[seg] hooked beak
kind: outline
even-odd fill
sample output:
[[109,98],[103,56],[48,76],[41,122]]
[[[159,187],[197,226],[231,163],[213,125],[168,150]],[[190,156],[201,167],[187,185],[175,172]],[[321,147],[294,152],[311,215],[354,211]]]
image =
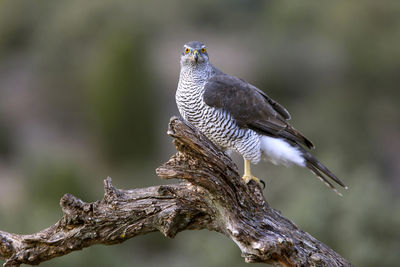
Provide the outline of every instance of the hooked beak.
[[195,49],[193,57],[197,64],[199,57],[199,52],[196,50]]

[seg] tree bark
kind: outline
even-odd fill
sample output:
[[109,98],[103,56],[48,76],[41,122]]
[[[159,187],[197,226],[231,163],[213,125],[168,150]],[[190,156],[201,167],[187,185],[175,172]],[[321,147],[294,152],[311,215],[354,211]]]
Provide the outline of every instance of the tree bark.
[[23,263],[33,265],[96,244],[110,245],[120,243],[137,235],[158,231],[172,239],[178,232],[191,229],[206,229],[224,234],[238,245],[247,263],[266,263],[275,266],[352,266],[349,262],[325,245],[297,227],[294,223],[282,216],[280,212],[270,207],[266,201],[259,186],[252,181],[247,185],[241,179],[236,166],[228,156],[193,127],[175,117],[170,120],[168,134],[173,137],[178,152],[171,159],[156,170],[159,177],[166,179],[179,178],[185,181],[177,184],[164,185],[132,190],[122,190],[114,188],[109,177],[104,181],[105,193],[103,199],[92,203],[86,203],[70,194],[65,194],[59,202],[63,212],[62,218],[54,225],[37,233],[29,235],[20,235],[0,231],[0,257],[6,260],[3,266],[18,266]]

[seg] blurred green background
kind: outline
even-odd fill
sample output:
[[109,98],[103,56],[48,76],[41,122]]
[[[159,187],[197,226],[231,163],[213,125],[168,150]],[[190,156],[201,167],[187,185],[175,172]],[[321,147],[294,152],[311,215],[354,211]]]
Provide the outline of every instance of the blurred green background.
[[[36,232],[56,222],[60,217],[59,200],[66,191],[90,202],[102,198],[104,177],[111,176],[116,187],[128,189],[166,183],[156,176],[154,170],[175,151],[166,132],[169,117],[178,114],[174,98],[179,72],[179,54],[183,43],[192,40],[202,41],[207,45],[212,62],[222,70],[245,79],[264,90],[272,97],[286,106],[292,115],[292,124],[312,140],[318,147],[313,153],[350,187],[340,199],[307,171],[299,168],[286,169],[265,163],[257,165],[255,173],[267,182],[266,197],[270,203],[299,226],[334,249],[357,266],[397,266],[400,259],[400,31],[400,1],[263,1],[259,0],[147,1],[120,0],[108,1],[2,0],[0,4],[0,230],[25,234]],[[138,237],[116,246],[95,246],[46,262],[46,266],[246,266],[235,244],[220,234],[204,231],[185,231],[171,241],[158,233]]]

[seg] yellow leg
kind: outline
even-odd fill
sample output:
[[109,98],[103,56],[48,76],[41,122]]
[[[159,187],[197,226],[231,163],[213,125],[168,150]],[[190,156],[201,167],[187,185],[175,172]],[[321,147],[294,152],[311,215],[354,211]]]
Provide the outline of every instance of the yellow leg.
[[257,183],[260,184],[260,180],[256,177],[251,174],[250,164],[251,164],[249,160],[244,160],[244,174],[242,178],[245,182],[246,184],[253,180]]

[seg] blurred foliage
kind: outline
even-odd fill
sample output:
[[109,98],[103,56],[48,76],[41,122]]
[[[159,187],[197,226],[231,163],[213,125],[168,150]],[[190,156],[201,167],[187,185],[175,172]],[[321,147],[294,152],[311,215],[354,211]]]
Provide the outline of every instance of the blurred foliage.
[[105,152],[109,160],[117,162],[127,158],[130,160],[141,161],[149,160],[150,156],[154,153],[156,131],[153,123],[156,110],[147,107],[158,106],[158,99],[149,85],[151,79],[146,60],[146,49],[143,38],[125,34],[115,34],[106,41],[102,53],[101,62],[93,62],[93,74],[89,79],[88,100],[94,117],[94,127],[102,145],[105,146]]
[[85,179],[84,175],[80,173],[79,167],[64,161],[62,162],[53,161],[49,159],[48,160],[34,164],[26,168],[26,174],[29,178],[27,184],[30,194],[29,198],[40,206],[44,206],[53,205],[54,203],[49,202],[48,199],[54,199],[61,198],[65,193],[70,192],[77,195],[87,195],[91,193],[81,186],[81,181]]
[[[111,174],[115,186],[126,188],[162,183],[154,174],[154,169],[175,150],[165,133],[168,117],[177,114],[174,97],[179,71],[179,51],[184,42],[194,39],[206,42],[213,63],[223,70],[246,79],[286,106],[292,114],[292,124],[313,140],[318,148],[312,152],[350,186],[340,200],[307,171],[296,168],[288,169],[260,163],[255,172],[267,182],[266,196],[269,202],[301,227],[337,251],[357,266],[397,266],[400,259],[400,196],[400,112],[399,108],[400,60],[400,1],[290,1],[234,0],[189,2],[180,0],[158,1],[99,0],[90,2],[45,0],[41,1],[5,0],[0,2],[0,230],[30,234],[54,223],[62,215],[57,202],[65,192],[72,193],[87,202],[102,198],[102,179]],[[239,250],[233,242],[215,233],[201,231],[180,233],[172,242],[157,233],[135,238],[117,246],[96,246],[42,264],[46,266],[213,266],[244,266]]]
[[10,127],[3,121],[1,117],[0,118],[0,130],[1,128],[0,135],[0,158],[1,160],[5,160],[9,155],[11,153],[11,149],[12,145],[11,144],[11,140],[12,140]]

